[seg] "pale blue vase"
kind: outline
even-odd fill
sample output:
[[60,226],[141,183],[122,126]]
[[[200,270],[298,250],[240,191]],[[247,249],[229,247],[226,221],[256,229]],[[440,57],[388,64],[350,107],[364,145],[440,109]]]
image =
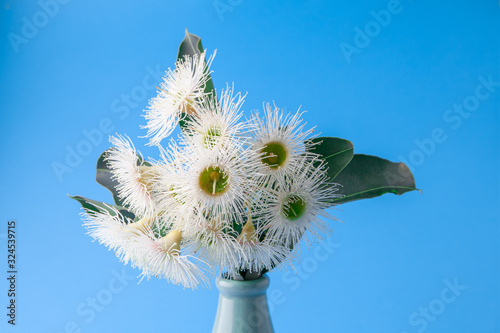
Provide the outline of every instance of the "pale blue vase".
[[269,285],[269,278],[265,275],[257,280],[241,281],[230,280],[220,277],[216,278],[216,284],[220,294],[216,317],[212,333],[274,333],[271,321],[267,300],[266,291]]

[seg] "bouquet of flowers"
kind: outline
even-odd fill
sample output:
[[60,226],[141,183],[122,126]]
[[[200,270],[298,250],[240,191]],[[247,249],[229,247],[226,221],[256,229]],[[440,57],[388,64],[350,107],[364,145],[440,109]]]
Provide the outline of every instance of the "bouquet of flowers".
[[[208,275],[218,273],[230,279],[252,280],[276,267],[292,266],[299,253],[301,243],[307,246],[324,238],[330,231],[327,220],[336,219],[326,210],[338,204],[388,193],[402,194],[416,189],[413,177],[407,166],[402,163],[395,163],[373,156],[353,154],[352,142],[338,138],[320,137],[300,119],[303,112],[286,113],[274,104],[264,104],[261,111],[253,111],[244,119],[242,108],[245,97],[228,85],[217,94],[209,70],[216,52],[207,59],[200,38],[186,31],[186,36],[180,47],[175,69],[169,69],[158,89],[158,95],[151,99],[145,114],[148,145],[159,147],[159,159],[145,160],[127,136],[117,135],[110,138],[113,147],[102,153],[97,164],[97,181],[112,192],[115,203],[109,204],[77,196],[73,197],[83,205],[83,220],[90,236],[114,251],[121,260],[141,269],[144,277],[161,277],[188,288],[209,284]],[[177,138],[169,137],[178,123],[182,131]]]

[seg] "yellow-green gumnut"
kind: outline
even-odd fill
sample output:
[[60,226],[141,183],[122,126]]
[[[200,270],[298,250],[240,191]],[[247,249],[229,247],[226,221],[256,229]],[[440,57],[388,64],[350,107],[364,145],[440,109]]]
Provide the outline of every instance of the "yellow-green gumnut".
[[209,128],[205,134],[204,138],[204,142],[205,148],[211,148],[217,145],[220,138],[222,134],[222,132],[220,128],[216,126],[214,126]]
[[261,161],[272,169],[276,169],[280,167],[285,163],[287,156],[287,152],[285,148],[282,143],[276,142],[271,142],[261,149],[261,151],[263,154]]
[[199,179],[199,184],[202,190],[207,193],[214,196],[222,194],[227,189],[228,181],[228,177],[225,173],[224,170],[216,166],[212,166],[207,168],[201,172]]
[[283,214],[287,219],[292,221],[300,218],[305,213],[307,206],[306,201],[300,196],[295,194],[291,194],[286,197],[283,204],[282,209]]

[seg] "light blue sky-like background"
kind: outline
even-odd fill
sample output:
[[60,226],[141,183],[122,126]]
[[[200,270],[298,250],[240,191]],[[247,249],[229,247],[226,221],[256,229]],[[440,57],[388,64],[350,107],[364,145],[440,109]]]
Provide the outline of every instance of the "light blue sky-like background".
[[[316,247],[302,254],[301,273],[272,272],[269,292],[273,322],[277,332],[500,332],[499,162],[500,144],[500,9],[497,1],[456,1],[402,0],[398,3],[384,0],[348,1],[260,1],[238,0],[202,1],[41,1],[1,0],[0,111],[1,164],[0,169],[0,332],[210,332],[216,312],[218,293],[215,287],[194,292],[155,279],[137,284],[138,271],[122,264],[105,248],[90,240],[80,222],[78,203],[67,198],[68,193],[110,202],[109,193],[94,182],[95,162],[102,151],[109,147],[108,134],[128,134],[146,156],[157,157],[157,150],[143,148],[142,111],[155,93],[154,82],[174,62],[185,28],[202,37],[203,44],[210,52],[217,48],[213,78],[218,90],[233,81],[237,90],[248,93],[244,110],[260,108],[263,101],[275,101],[277,105],[293,112],[302,105],[307,122],[324,135],[351,139],[356,151],[410,164],[422,194],[414,192],[398,197],[393,195],[347,204],[332,212],[344,222],[331,222],[330,252]],[[18,226],[17,326],[7,325],[6,232],[8,219],[16,219]],[[93,310],[89,302],[98,296],[103,302]],[[64,173],[54,171],[54,163],[67,166]],[[454,105],[464,105],[462,113],[454,111]],[[448,284],[461,286],[450,291]],[[93,133],[93,142],[84,134]]]

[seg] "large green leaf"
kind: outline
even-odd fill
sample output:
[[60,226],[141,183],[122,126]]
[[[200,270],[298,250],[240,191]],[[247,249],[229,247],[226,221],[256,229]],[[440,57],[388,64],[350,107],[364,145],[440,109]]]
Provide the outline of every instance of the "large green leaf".
[[384,159],[374,156],[359,154],[355,154],[350,163],[335,177],[335,182],[342,185],[339,189],[338,193],[344,196],[337,198],[332,201],[333,205],[362,199],[373,198],[388,193],[392,193],[400,195],[410,191],[417,190],[414,178],[408,167],[403,163],[394,163]]
[[[136,217],[133,213],[129,211],[124,207],[117,205],[110,205],[103,202],[98,201],[90,199],[80,196],[68,196],[71,198],[79,202],[82,206],[87,212],[95,212],[99,213],[104,210],[109,212],[113,216],[115,215],[115,211],[111,207],[115,208],[123,217],[126,217],[134,221]],[[123,220],[127,221],[126,219]]]
[[329,137],[320,137],[309,140],[313,144],[310,151],[321,155],[321,159],[327,162],[328,168],[328,176],[332,182],[336,177],[349,163],[353,157],[354,153],[353,145],[350,141],[339,138]]
[[[108,163],[107,164],[106,158],[108,154],[113,148],[110,148],[102,153],[98,159],[96,169],[96,181],[101,185],[106,188],[112,193],[115,204],[121,206],[126,207],[123,201],[119,196],[117,189],[118,183],[114,178]],[[151,166],[151,164],[143,160],[143,158],[139,155],[137,155],[138,158],[137,165],[142,165]]]

